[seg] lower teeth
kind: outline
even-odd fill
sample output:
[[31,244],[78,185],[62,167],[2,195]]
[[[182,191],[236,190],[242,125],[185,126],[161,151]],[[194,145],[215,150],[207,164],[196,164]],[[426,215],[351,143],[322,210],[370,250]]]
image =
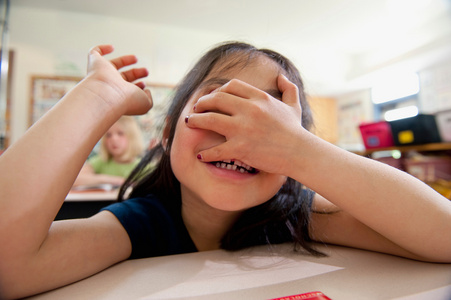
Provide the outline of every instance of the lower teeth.
[[219,168],[221,168],[231,170],[237,171],[241,173],[249,173],[249,171],[244,168],[236,166],[237,165],[225,164],[227,163],[216,162],[215,166]]

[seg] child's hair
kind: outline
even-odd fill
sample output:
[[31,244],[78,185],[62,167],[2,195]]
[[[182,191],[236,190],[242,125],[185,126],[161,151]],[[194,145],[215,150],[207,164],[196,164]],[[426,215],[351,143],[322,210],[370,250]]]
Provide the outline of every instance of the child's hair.
[[[126,136],[128,140],[128,146],[125,152],[122,156],[121,159],[125,161],[130,161],[142,155],[144,150],[144,146],[142,134],[138,124],[135,118],[131,116],[123,116],[115,123],[120,125]],[[107,161],[111,159],[112,157],[105,144],[105,135],[101,140],[99,154],[102,160]]]
[[[186,75],[177,88],[167,114],[164,134],[165,146],[161,142],[149,151],[121,188],[118,201],[122,201],[126,190],[133,187],[129,197],[142,197],[150,194],[154,194],[164,201],[170,201],[169,205],[180,206],[180,184],[172,172],[170,161],[170,153],[177,122],[183,109],[192,95],[209,74],[213,71],[218,72],[239,68],[244,68],[260,56],[264,56],[276,62],[283,74],[298,87],[300,103],[302,108],[302,126],[309,130],[313,124],[311,112],[304,93],[303,83],[299,72],[292,62],[278,53],[267,49],[258,49],[251,45],[240,42],[229,42],[219,45],[206,53]],[[295,244],[295,249],[303,249],[314,255],[323,255],[311,247],[308,231],[313,192],[303,188],[302,184],[289,177],[277,194],[263,204],[246,210],[223,238],[221,247],[230,250],[236,250],[255,245],[268,244],[274,244],[292,240]],[[151,162],[156,162],[156,167],[146,175],[142,173]]]

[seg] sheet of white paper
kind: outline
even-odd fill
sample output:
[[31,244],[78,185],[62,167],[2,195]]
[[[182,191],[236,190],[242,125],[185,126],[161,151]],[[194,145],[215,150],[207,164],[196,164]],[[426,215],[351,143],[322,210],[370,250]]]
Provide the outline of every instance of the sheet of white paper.
[[191,297],[241,290],[282,283],[310,277],[338,270],[343,268],[333,266],[304,261],[295,260],[284,257],[252,257],[241,260],[237,263],[214,261],[206,261],[203,268],[191,278],[186,281],[143,298],[147,300],[154,299],[165,299]]

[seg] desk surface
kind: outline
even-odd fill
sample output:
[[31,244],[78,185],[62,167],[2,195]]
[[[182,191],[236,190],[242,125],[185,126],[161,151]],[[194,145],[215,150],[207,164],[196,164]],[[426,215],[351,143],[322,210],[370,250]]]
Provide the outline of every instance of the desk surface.
[[292,252],[290,245],[282,245],[271,248],[262,247],[236,252],[214,251],[125,261],[89,278],[65,287],[30,298],[35,300],[68,299],[244,299],[269,299],[315,291],[320,291],[332,299],[396,299],[411,300],[422,299],[447,300],[451,299],[451,264],[436,264],[419,262],[383,254],[335,246],[320,247],[329,257],[317,258]]
[[119,190],[115,189],[116,190],[106,191],[70,191],[65,200],[65,202],[75,202],[96,201],[113,201],[117,199],[118,194]]

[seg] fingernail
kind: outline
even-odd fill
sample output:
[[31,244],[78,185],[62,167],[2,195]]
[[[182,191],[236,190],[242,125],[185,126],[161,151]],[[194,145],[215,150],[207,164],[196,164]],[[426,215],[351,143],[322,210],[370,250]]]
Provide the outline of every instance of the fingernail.
[[200,154],[198,154],[197,157],[198,160],[202,160],[202,155]]
[[188,123],[189,117],[190,116],[186,116],[185,119],[185,123]]

